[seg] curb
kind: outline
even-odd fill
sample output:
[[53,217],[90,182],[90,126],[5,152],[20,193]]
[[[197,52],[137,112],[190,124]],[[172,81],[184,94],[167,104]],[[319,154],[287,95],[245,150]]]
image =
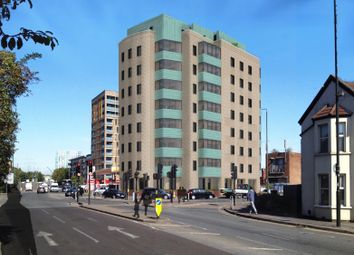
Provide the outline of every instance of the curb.
[[289,222],[285,222],[280,220],[272,219],[267,219],[259,217],[233,211],[224,207],[223,210],[227,212],[228,213],[236,215],[240,217],[242,217],[256,220],[270,222],[286,225],[290,225],[298,227],[309,228],[317,229],[322,230],[328,231],[341,233],[346,234],[354,235],[354,232],[352,231],[347,230],[343,229],[339,229],[330,227],[321,226],[310,224],[301,223]]

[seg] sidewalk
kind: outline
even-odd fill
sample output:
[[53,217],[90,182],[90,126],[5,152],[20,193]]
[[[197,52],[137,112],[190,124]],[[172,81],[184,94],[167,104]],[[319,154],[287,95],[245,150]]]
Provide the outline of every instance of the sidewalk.
[[0,193],[0,206],[1,206],[7,202],[7,194],[5,193]]
[[255,213],[249,214],[248,203],[247,201],[236,201],[236,206],[231,209],[229,205],[223,208],[226,212],[242,217],[248,218],[256,220],[271,222],[295,226],[299,227],[310,228],[328,231],[350,234],[354,235],[354,222],[341,222],[341,227],[336,227],[336,221],[325,221],[313,219],[300,218],[281,216],[260,213],[256,215]]

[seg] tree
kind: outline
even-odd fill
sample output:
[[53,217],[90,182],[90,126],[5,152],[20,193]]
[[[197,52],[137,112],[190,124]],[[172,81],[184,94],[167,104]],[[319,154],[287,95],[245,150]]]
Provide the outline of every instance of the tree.
[[59,183],[63,181],[64,179],[68,179],[69,177],[69,168],[57,168],[59,169],[55,169],[52,174],[52,179]]
[[30,29],[24,28],[22,27],[18,33],[11,35],[3,31],[3,21],[10,21],[11,13],[10,9],[15,10],[21,4],[27,2],[30,8],[34,7],[31,0],[1,0],[0,3],[1,10],[0,17],[0,34],[1,44],[2,48],[13,50],[16,46],[19,50],[23,45],[23,41],[28,41],[30,38],[34,43],[38,43],[46,46],[50,46],[53,50],[58,43],[58,40],[54,37],[52,32],[48,31],[42,32],[44,31],[34,31]]
[[18,129],[18,115],[15,110],[16,102],[17,98],[23,95],[28,95],[30,92],[29,85],[38,80],[37,76],[37,72],[32,72],[27,65],[27,62],[41,57],[41,54],[30,54],[19,60],[16,60],[15,54],[7,51],[0,51],[0,175],[5,176],[9,171],[9,163],[15,151],[16,133]]

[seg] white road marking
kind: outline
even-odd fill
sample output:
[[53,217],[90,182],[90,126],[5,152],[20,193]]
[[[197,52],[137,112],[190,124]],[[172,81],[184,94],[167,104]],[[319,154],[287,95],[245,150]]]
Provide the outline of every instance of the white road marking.
[[108,230],[111,231],[116,231],[133,239],[139,238],[140,237],[133,234],[123,231],[123,229],[121,228],[112,226],[108,226]]
[[210,235],[219,236],[222,234],[218,233],[206,232],[187,232],[188,234],[197,235]]
[[272,251],[281,251],[284,249],[270,248],[266,248],[260,247],[262,248],[256,247],[248,247],[248,249],[257,250]]
[[88,220],[94,222],[99,222],[97,220],[90,217],[87,217]]
[[44,209],[41,209],[41,211],[42,211],[48,215],[50,215],[50,213]]
[[65,221],[56,216],[53,216],[53,218],[64,224],[67,223]]
[[58,246],[58,244],[51,238],[49,237],[52,236],[52,235],[53,234],[42,231],[39,231],[39,234],[38,232],[37,237],[43,237],[47,242],[49,246]]
[[74,227],[73,226],[73,230],[74,230],[90,239],[96,243],[100,242],[96,239],[85,233],[78,229]]

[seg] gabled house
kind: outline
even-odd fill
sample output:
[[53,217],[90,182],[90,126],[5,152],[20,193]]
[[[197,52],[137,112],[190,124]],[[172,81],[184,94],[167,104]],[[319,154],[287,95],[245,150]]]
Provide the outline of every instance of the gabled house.
[[[334,76],[330,75],[299,121],[301,128],[301,135],[302,171],[301,177],[302,181],[302,211],[303,215],[334,220],[336,219],[336,192],[337,182],[335,170],[336,160],[336,120],[335,91],[336,81]],[[354,82],[348,82],[339,80],[339,92],[341,96],[339,98],[339,144],[340,166],[340,178],[341,220],[354,220],[354,180],[354,139],[354,115],[352,114],[354,109]]]

